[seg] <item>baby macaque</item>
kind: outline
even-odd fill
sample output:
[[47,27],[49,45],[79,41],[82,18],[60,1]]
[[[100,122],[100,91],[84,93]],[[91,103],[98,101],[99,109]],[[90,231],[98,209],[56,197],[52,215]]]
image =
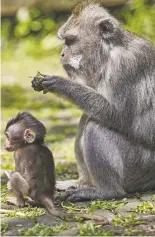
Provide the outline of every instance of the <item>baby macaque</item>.
[[23,207],[25,204],[25,200],[24,195],[29,197],[36,202],[41,202],[45,207],[47,211],[51,214],[60,216],[60,214],[55,208],[53,202],[54,202],[55,182],[55,167],[52,153],[51,152],[44,143],[44,138],[46,134],[46,130],[43,124],[30,114],[27,112],[22,112],[8,122],[5,131],[6,138],[5,145],[5,149],[8,151],[14,151],[15,167],[15,172],[7,173],[9,180],[7,185],[9,190],[15,194],[16,198],[15,202],[11,202],[19,207]]
[[16,198],[17,199],[11,198],[8,199],[9,202],[22,208],[25,204],[26,199],[23,197],[27,196],[30,203],[34,204],[40,202],[44,205],[48,213],[55,216],[72,218],[76,216],[83,217],[81,218],[103,221],[103,218],[82,213],[73,213],[69,214],[56,210],[54,206],[55,180],[55,167],[52,153],[51,152],[44,143],[44,138],[46,134],[46,130],[43,124],[30,114],[28,112],[24,112],[18,114],[15,118],[11,119],[7,124],[5,131],[6,138],[5,145],[5,149],[8,151],[14,151],[15,167],[15,172],[5,172],[9,179],[7,186],[9,191],[15,194]]

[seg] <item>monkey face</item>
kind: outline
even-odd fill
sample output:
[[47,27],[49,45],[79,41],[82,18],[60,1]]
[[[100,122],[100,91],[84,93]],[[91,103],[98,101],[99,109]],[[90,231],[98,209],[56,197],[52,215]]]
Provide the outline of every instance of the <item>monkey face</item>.
[[62,52],[61,51],[60,61],[67,73],[68,73],[69,77],[73,78],[76,73],[77,75],[80,68],[82,58],[82,54],[79,49],[77,50],[79,43],[78,36],[76,36],[71,34],[65,37],[65,39],[64,46]]
[[4,146],[7,151],[13,151],[17,150],[20,146],[24,144],[23,133],[23,129],[18,125],[20,124],[15,124],[11,126],[5,131],[5,135],[6,137]]
[[64,46],[61,55],[60,60],[65,69],[70,77],[74,77],[75,74],[79,76],[83,75],[86,76],[92,75],[92,69],[95,74],[99,65],[103,64],[103,59],[108,60],[107,59],[110,54],[110,49],[115,41],[116,43],[115,36],[118,43],[118,38],[122,38],[117,36],[117,30],[119,27],[117,20],[112,17],[106,10],[97,4],[83,5],[82,4],[77,6],[73,11],[73,13],[64,25],[59,29],[57,34],[59,39],[64,40]]
[[25,112],[17,114],[17,116],[9,121],[8,122],[5,130],[5,134],[6,138],[4,146],[7,151],[15,151],[22,146],[32,143],[36,142],[37,143],[41,143],[44,141],[44,137],[46,133],[46,130],[43,124],[38,120],[30,114],[28,112]]

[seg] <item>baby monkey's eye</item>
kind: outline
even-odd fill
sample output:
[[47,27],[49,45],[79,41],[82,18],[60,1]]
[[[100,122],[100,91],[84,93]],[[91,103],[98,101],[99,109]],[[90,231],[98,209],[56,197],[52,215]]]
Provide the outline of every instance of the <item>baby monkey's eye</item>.
[[6,132],[5,135],[6,136],[9,141],[10,139],[9,134]]
[[77,41],[77,37],[75,36],[69,36],[65,38],[65,43],[68,47],[69,46],[73,44]]

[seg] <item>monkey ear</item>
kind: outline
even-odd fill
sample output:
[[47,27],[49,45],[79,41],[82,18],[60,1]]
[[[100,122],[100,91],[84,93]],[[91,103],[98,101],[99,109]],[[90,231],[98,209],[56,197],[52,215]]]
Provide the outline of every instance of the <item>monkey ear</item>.
[[112,37],[112,36],[115,32],[116,29],[115,28],[113,24],[110,20],[100,20],[98,23],[100,30],[101,33],[103,38],[108,38]]
[[26,129],[24,132],[24,140],[28,143],[33,143],[35,140],[36,136],[35,132],[34,132],[30,129]]

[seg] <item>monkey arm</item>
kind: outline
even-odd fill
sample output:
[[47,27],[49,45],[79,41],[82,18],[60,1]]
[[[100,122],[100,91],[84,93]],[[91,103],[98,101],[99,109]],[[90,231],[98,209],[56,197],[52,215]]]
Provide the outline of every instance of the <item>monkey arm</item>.
[[[127,118],[127,116],[122,113],[121,113],[112,105],[110,105],[108,101],[100,94],[95,90],[91,88],[63,78],[55,76],[49,77],[51,76],[45,76],[45,77],[42,81],[42,88],[54,93],[59,93],[61,94],[70,100],[79,107],[86,113],[88,114],[88,116],[97,121],[105,126],[118,130],[118,128],[123,131],[122,126],[123,128],[126,124],[125,118]],[[35,81],[35,77],[32,82],[32,85],[34,89],[36,89],[38,85]]]

